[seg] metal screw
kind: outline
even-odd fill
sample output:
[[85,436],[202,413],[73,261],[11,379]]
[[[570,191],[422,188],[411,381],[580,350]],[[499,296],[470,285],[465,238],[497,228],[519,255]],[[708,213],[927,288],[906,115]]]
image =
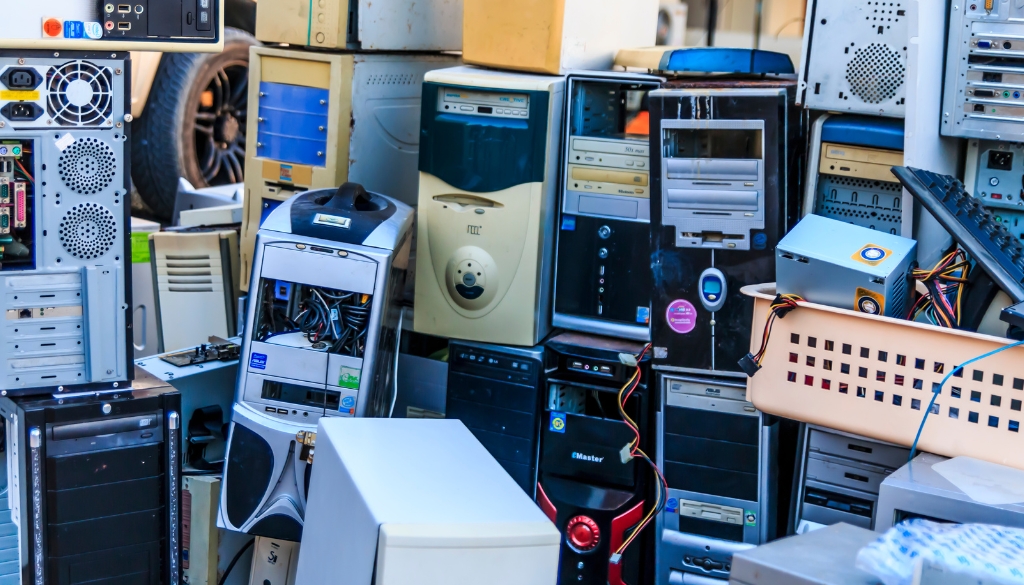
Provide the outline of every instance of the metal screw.
[[325,130],[324,126],[319,126],[318,130],[319,129],[320,132],[321,130],[321,132]]
[[60,53],[58,52],[54,52],[54,57],[59,57]]
[[265,93],[263,92],[259,92],[259,96],[262,97],[266,96],[265,95]]
[[263,143],[259,142],[257,142],[257,146],[258,148],[262,148],[263,147]]
[[0,128],[4,128],[6,125],[6,123],[2,121],[0,121]]
[[47,119],[46,123],[47,125],[51,125],[52,123],[52,119]]
[[64,389],[63,385],[58,387],[58,392],[62,392]]
[[118,128],[122,127],[122,123],[120,122],[118,122],[114,125]]
[[[119,386],[119,383],[115,382],[114,384],[113,382],[113,387],[116,388]],[[112,373],[112,371],[111,371],[107,373]]]
[[320,100],[320,105],[325,105],[326,103],[326,101],[324,100]]
[[109,369],[105,372],[109,375],[113,373],[113,370]]
[[124,120],[127,124],[132,122],[134,118],[132,114],[129,113],[124,115]]
[[24,65],[25,61],[23,58],[19,58],[18,60],[18,64],[20,65]]
[[112,53],[111,56],[111,58],[116,58],[117,56],[117,54],[116,53]]
[[63,404],[64,402],[64,400],[63,399],[59,399],[58,402],[59,404]]
[[114,73],[115,71],[115,75],[120,75],[122,74],[122,70],[119,68],[115,68]]
[[112,406],[108,403],[104,403],[102,406],[101,411],[102,409],[103,414],[110,414],[112,410]]
[[322,157],[323,156],[323,152],[319,151],[318,150],[317,155],[318,157]]

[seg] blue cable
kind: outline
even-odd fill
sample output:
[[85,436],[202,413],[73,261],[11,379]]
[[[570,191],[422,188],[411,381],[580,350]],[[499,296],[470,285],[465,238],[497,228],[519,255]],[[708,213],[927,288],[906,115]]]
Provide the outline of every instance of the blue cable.
[[913,443],[908,461],[912,461],[915,457],[917,445],[928,417],[937,398],[941,393],[942,389],[949,378],[953,376],[957,371],[962,371],[965,366],[996,354],[1014,347],[1024,345],[1024,339],[1017,342],[1007,345],[971,359],[964,363],[953,368],[943,379],[940,383],[938,388],[933,391],[933,396],[927,407]]

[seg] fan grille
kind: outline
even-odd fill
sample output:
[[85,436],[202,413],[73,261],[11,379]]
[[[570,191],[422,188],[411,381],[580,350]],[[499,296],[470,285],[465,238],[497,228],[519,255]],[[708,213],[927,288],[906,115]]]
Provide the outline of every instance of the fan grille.
[[48,114],[61,126],[98,126],[109,122],[112,116],[113,99],[112,75],[109,68],[98,66],[88,61],[76,60],[51,68],[47,75],[47,86],[48,90],[47,105]]
[[114,215],[106,207],[93,203],[82,203],[71,208],[60,222],[59,231],[59,237],[62,245],[67,252],[74,257],[83,260],[90,260],[98,258],[107,252],[113,246],[117,231],[117,223]]
[[87,137],[78,139],[63,151],[60,157],[58,168],[60,176],[67,187],[80,194],[87,195],[95,194],[109,186],[115,177],[116,165],[116,159],[113,149],[106,143],[95,138]]
[[904,82],[905,68],[901,54],[884,43],[873,43],[857,50],[847,66],[846,80],[849,84],[851,93],[867,103],[876,104],[892,99]]

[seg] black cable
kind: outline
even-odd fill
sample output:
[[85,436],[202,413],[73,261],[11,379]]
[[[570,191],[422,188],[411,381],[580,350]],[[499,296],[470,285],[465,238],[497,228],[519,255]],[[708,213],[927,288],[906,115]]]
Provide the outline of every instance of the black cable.
[[226,568],[217,585],[224,585],[227,579],[234,567],[248,548],[249,549],[254,543],[256,538],[253,538],[244,545],[236,554],[232,559]]

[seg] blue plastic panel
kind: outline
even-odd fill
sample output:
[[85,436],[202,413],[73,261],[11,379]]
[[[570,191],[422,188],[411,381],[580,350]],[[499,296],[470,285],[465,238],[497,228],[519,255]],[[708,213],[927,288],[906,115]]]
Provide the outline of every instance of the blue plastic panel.
[[261,214],[260,223],[261,227],[264,222],[275,209],[283,202],[278,200],[264,199]]
[[279,161],[316,166],[325,166],[327,146],[328,104],[329,90],[263,82],[260,85],[260,100],[258,110],[257,156]]
[[716,47],[678,49],[667,51],[661,62],[661,70],[665,72],[755,74],[794,74],[795,70],[791,60],[786,54],[760,50]]
[[849,115],[834,115],[822,124],[822,141],[827,142],[901,151],[904,150],[904,119]]

